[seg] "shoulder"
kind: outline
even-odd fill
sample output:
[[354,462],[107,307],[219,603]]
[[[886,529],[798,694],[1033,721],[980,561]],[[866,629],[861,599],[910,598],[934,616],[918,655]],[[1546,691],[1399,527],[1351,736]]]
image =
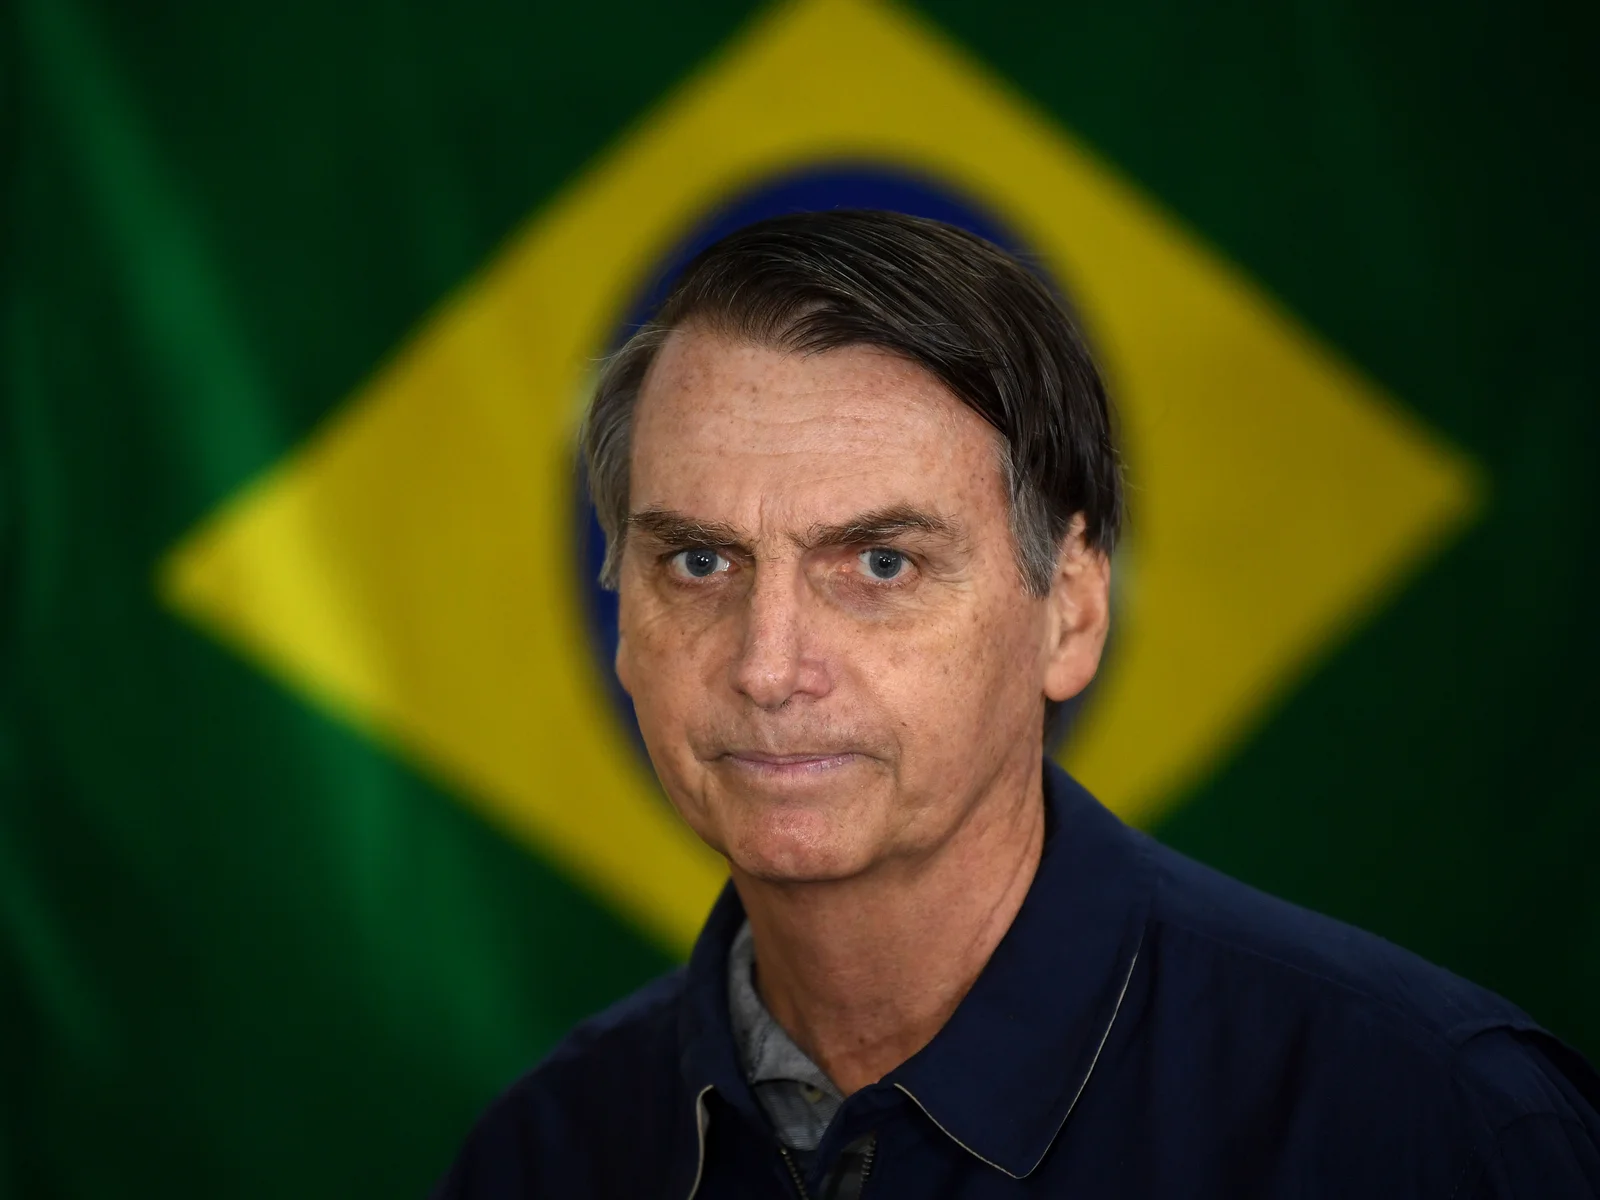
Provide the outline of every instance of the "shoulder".
[[680,1102],[677,1024],[685,973],[679,968],[574,1028],[541,1062],[506,1089],[479,1118],[452,1167],[433,1195],[440,1200],[493,1200],[533,1194],[590,1195],[632,1194],[648,1180],[655,1186],[670,1172],[673,1153],[685,1142],[694,1143],[692,1106]]
[[[1155,878],[1147,936],[1164,995],[1158,1006],[1194,1031],[1237,1048],[1226,1070],[1238,1070],[1241,1090],[1260,1086],[1280,1111],[1300,1110],[1321,1129],[1361,1130],[1356,1157],[1391,1137],[1397,1157],[1435,1146],[1440,1157],[1460,1164],[1462,1195],[1592,1195],[1599,1186],[1600,1079],[1588,1064],[1512,1003],[1377,936],[1274,898],[1151,842]],[[1538,1191],[1547,1168],[1590,1180],[1590,1191]],[[1478,1193],[1465,1181],[1480,1178]]]
[[679,1003],[684,990],[685,970],[681,967],[658,978],[575,1027],[517,1086],[529,1088],[561,1088],[580,1078],[588,1080],[604,1079],[617,1070],[625,1071],[637,1086],[644,1065],[673,1067],[676,1060]]
[[1575,1052],[1544,1031],[1494,1027],[1468,1038],[1457,1052],[1453,1079],[1459,1103],[1467,1116],[1478,1152],[1462,1193],[1463,1197],[1600,1197],[1600,1076]]
[[1240,987],[1272,989],[1286,1001],[1313,1004],[1324,1013],[1361,1012],[1370,1022],[1448,1055],[1483,1029],[1497,1026],[1536,1029],[1534,1021],[1510,1002],[1375,935],[1266,894],[1153,842],[1151,856],[1156,870],[1150,925],[1167,953],[1181,956],[1196,969],[1223,972]]

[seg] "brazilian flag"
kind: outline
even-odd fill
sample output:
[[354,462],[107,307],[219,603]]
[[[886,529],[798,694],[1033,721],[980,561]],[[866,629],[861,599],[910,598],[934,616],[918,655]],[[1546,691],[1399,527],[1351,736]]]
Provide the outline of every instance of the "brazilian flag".
[[1509,996],[1591,1055],[1600,1054],[1600,780],[1595,741],[1600,454],[1593,9],[1336,0],[1225,6],[1134,0],[581,4],[13,0],[0,16],[0,300],[0,1193],[16,1197],[420,1195],[445,1165],[477,1110],[574,1022],[682,957],[719,884],[720,870],[661,800],[607,665],[616,611],[594,583],[598,539],[575,466],[573,433],[597,366],[696,247],[747,220],[806,207],[888,206],[959,222],[1016,249],[1078,310],[1120,404],[1132,499],[1106,664],[1055,753],[1112,808],[1183,849],[1272,891],[1372,929]]

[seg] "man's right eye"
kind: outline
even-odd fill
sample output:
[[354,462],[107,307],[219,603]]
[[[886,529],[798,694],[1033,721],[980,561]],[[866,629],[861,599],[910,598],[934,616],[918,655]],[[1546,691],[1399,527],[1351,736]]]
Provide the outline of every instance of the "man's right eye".
[[705,579],[715,574],[727,571],[731,564],[726,558],[712,548],[693,548],[678,552],[671,558],[670,563],[673,572],[681,577],[691,579]]

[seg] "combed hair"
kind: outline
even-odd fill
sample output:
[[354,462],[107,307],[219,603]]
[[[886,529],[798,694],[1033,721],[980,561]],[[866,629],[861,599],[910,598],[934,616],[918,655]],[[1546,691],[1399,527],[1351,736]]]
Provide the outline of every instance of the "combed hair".
[[607,543],[601,583],[616,588],[628,514],[632,416],[637,398],[655,356],[671,331],[688,324],[763,346],[804,354],[865,345],[896,353],[929,371],[1000,434],[1017,564],[1027,589],[1039,597],[1049,593],[1062,543],[1075,516],[1082,514],[1086,545],[1110,553],[1120,532],[1123,508],[1121,467],[1113,436],[1113,416],[1101,376],[1071,315],[1046,285],[1013,256],[983,239],[948,224],[891,212],[839,210],[779,216],[745,227],[709,247],[687,266],[656,314],[609,359],[600,376],[581,434],[590,491]]

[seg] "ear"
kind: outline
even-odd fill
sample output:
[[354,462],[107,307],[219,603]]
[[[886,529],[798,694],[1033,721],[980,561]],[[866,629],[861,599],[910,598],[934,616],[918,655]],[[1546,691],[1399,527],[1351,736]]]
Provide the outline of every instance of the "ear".
[[632,670],[632,663],[626,633],[619,633],[617,649],[614,658],[614,670],[620,685],[625,693],[632,698],[633,688],[631,680]]
[[1073,518],[1058,555],[1056,571],[1046,603],[1048,611],[1045,652],[1044,695],[1051,701],[1062,702],[1076,695],[1088,685],[1097,670],[1108,631],[1110,616],[1110,561],[1107,553],[1087,546],[1084,540],[1085,521],[1081,513]]
[[618,606],[618,641],[613,660],[614,672],[623,691],[631,698],[634,694],[634,664],[627,632],[630,613],[625,590],[627,583],[621,576],[627,572],[625,564],[618,574],[616,583]]

